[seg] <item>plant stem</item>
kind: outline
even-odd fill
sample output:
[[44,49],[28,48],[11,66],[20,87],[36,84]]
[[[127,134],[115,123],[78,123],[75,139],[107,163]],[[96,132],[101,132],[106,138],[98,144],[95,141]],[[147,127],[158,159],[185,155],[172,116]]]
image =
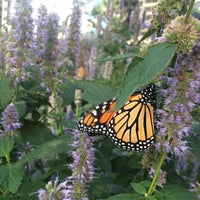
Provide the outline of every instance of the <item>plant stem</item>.
[[62,110],[60,104],[60,100],[58,96],[55,88],[53,86],[53,92],[52,90],[53,97],[55,101],[55,107],[58,111],[59,116],[59,120],[57,122],[57,127],[59,131],[60,136],[61,135],[65,132],[63,132],[63,128],[62,123],[61,125],[62,119],[63,119],[61,113],[62,115]]
[[189,18],[191,14],[192,10],[195,0],[191,0],[189,7],[186,14],[184,22],[185,22],[185,24],[189,23]]
[[7,146],[6,159],[8,164],[10,164],[10,144],[11,146],[10,142],[11,144],[10,138],[9,136],[7,142]]
[[156,183],[157,180],[159,176],[162,165],[163,164],[166,157],[166,152],[162,152],[161,156],[160,161],[157,168],[152,181],[151,184],[147,193],[147,197],[148,196],[152,195],[155,190],[157,184]]

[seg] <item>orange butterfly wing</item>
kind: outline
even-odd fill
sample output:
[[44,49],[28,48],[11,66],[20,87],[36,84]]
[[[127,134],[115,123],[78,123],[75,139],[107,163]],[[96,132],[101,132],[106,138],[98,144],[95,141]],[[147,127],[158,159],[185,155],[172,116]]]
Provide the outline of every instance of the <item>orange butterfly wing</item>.
[[89,134],[87,135],[93,136],[97,135],[106,134],[107,130],[107,126],[108,124],[115,112],[111,111],[114,108],[116,99],[114,98],[111,100],[106,101],[92,109],[81,118],[78,124],[78,129],[81,131],[86,132]]
[[115,144],[125,149],[130,150],[140,151],[144,150],[150,146],[154,141],[154,114],[155,100],[154,85],[151,84],[140,93],[136,93],[131,96],[124,106],[119,109],[113,116],[111,120],[109,121],[107,134]]

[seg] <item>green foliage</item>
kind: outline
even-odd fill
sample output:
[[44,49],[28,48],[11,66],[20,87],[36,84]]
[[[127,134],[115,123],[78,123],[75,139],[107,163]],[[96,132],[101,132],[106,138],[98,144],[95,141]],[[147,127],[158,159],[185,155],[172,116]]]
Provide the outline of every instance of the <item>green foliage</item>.
[[62,85],[61,88],[64,90],[68,90],[71,88],[78,88],[83,90],[83,92],[81,95],[82,99],[93,104],[94,105],[96,105],[115,96],[117,92],[115,87],[109,84],[104,83],[100,83],[96,81],[77,80],[71,80],[71,81],[67,83]]
[[200,122],[200,108],[199,107],[197,108],[193,110],[192,109],[191,115],[192,113],[193,118],[199,122]]
[[11,101],[14,96],[14,90],[11,85],[11,79],[9,78],[4,78],[0,80],[0,104],[1,108],[4,107],[11,102]]
[[131,183],[131,185],[135,191],[139,194],[143,195],[147,192],[144,186],[138,183]]
[[187,199],[195,200],[197,199],[195,195],[188,191],[188,189],[181,187],[178,185],[167,185],[167,187],[166,185],[164,189],[163,187],[162,194],[164,199],[173,200],[180,200],[178,199],[189,200]]
[[1,185],[6,189],[10,191],[12,193],[16,193],[19,188],[20,185],[23,178],[24,173],[24,169],[23,166],[17,165],[8,165],[4,166],[0,166],[0,175],[1,173],[0,180],[0,185]]
[[28,162],[31,162],[37,159],[43,158],[47,157],[51,155],[55,155],[63,152],[71,150],[71,148],[70,146],[72,138],[71,139],[70,135],[63,135],[65,136],[60,136],[59,138],[51,140],[47,142],[44,142],[36,148],[35,149],[35,150],[28,153],[19,161],[17,163],[18,165],[22,165]]
[[11,138],[4,140],[0,139],[0,157],[6,157],[12,150],[14,146],[14,140]]
[[137,195],[133,194],[129,194],[123,193],[125,194],[120,194],[107,198],[107,200],[123,200],[134,199],[138,199],[139,197]]
[[137,48],[133,49],[136,51],[129,53],[127,53],[122,55],[110,56],[106,58],[98,59],[97,62],[103,62],[113,60],[111,61],[115,60],[124,59],[137,56],[139,52],[139,49]]
[[147,84],[152,82],[157,76],[163,72],[163,71],[171,61],[171,60],[175,53],[176,47],[176,45],[168,43],[160,43],[149,47],[149,49],[146,55],[142,58],[138,57],[133,60],[133,61],[128,67],[118,94],[117,105],[120,106],[125,103],[126,99],[135,91],[142,85],[147,85]]

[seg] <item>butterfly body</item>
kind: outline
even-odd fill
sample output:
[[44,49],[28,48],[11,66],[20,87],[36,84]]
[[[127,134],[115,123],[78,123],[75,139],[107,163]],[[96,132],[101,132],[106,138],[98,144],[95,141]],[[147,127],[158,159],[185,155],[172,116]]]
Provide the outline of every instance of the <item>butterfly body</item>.
[[116,103],[116,99],[109,100],[97,106],[82,117],[78,124],[79,130],[86,132],[90,135],[105,134],[118,146],[124,149],[138,151],[142,151],[146,149],[151,146],[154,141],[154,110],[156,102],[155,98],[154,85],[150,84],[144,89],[140,92],[133,93],[129,98],[125,104],[119,109],[115,111],[113,109]]

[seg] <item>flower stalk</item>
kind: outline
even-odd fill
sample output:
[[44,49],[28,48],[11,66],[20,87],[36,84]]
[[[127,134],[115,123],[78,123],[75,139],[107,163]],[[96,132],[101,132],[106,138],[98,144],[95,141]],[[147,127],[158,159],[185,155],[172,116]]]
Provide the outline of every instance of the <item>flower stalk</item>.
[[191,0],[190,4],[185,17],[185,21],[184,19],[185,24],[188,24],[189,23],[189,19],[192,11],[192,9],[194,5],[195,0]]
[[159,163],[158,162],[158,166],[156,170],[153,178],[151,184],[147,193],[147,196],[151,196],[155,190],[155,189],[157,185],[157,180],[160,174],[160,172],[162,165],[163,165],[166,158],[166,154],[167,156],[166,152],[162,152]]

